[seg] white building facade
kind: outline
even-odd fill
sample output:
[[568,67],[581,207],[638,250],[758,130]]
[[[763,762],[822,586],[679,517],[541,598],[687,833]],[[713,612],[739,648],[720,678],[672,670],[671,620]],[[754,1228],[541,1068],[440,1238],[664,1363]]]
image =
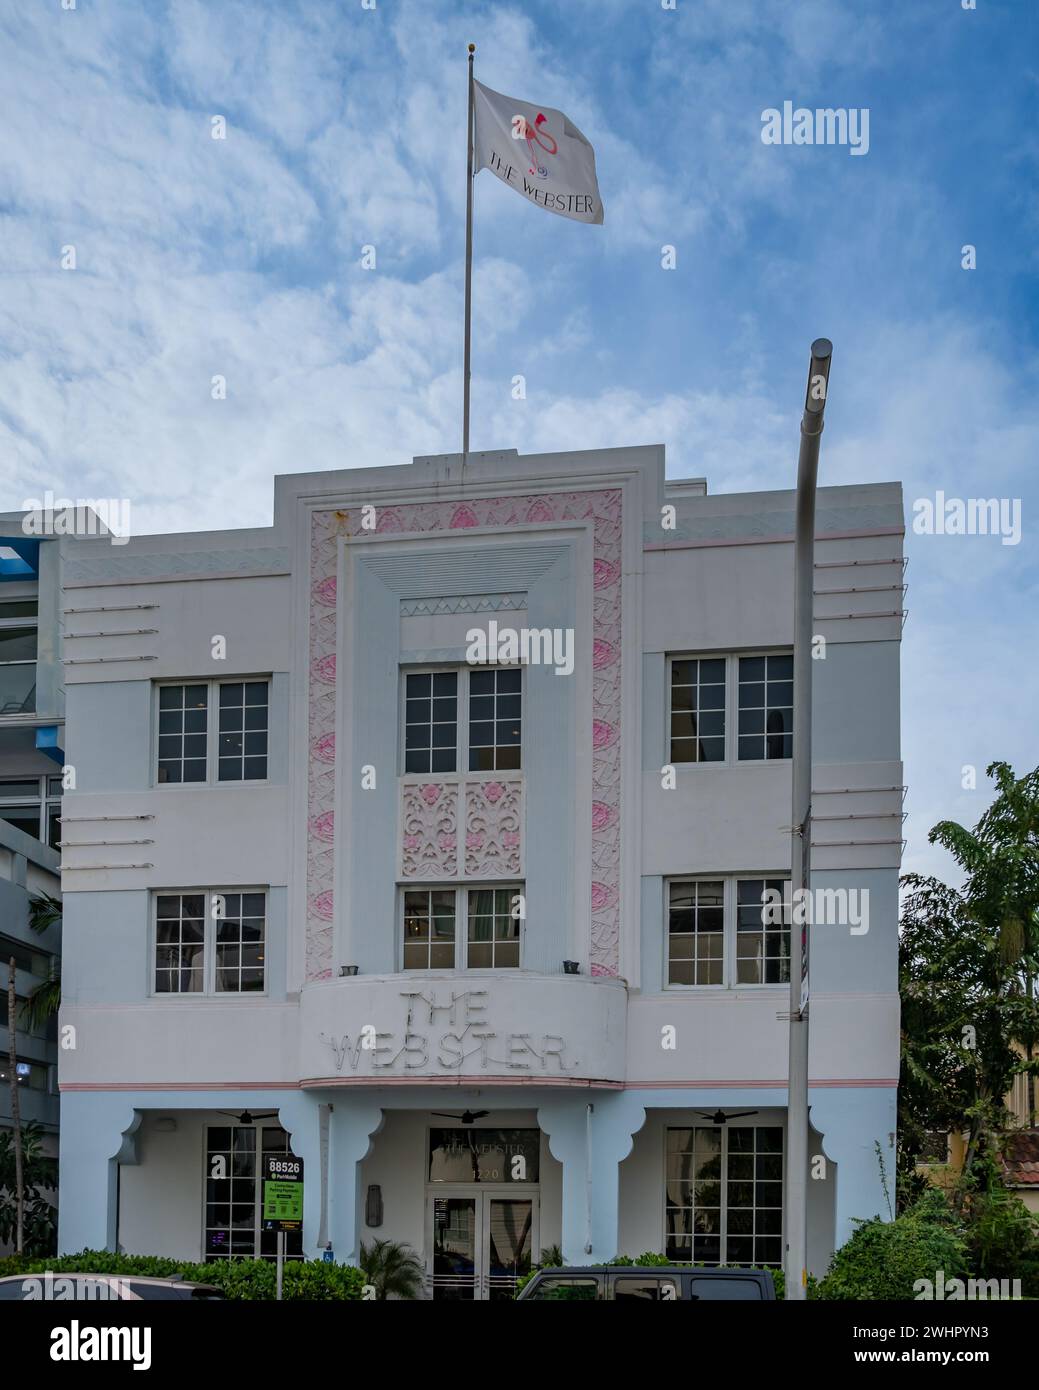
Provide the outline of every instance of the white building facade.
[[[304,1221],[294,1251],[356,1261],[360,1242],[393,1238],[420,1252],[432,1298],[508,1298],[517,1274],[553,1245],[573,1264],[656,1250],[680,1260],[781,1266],[790,927],[761,904],[789,878],[793,493],[708,495],[702,481],[666,482],[661,446],[520,457],[513,452],[418,459],[408,467],[278,477],[273,528],[79,542],[66,561],[67,736],[76,789],[63,800],[64,998],[61,1020],[74,1044],[61,1054],[61,1249],[107,1246],[197,1260],[273,1252],[259,1204],[262,1155],[291,1148],[305,1163]],[[810,1265],[818,1274],[857,1218],[886,1212],[880,1161],[892,1175],[898,1052],[897,885],[902,816],[899,710],[903,514],[898,484],[821,489],[816,558],[812,897],[830,914],[812,933]]]

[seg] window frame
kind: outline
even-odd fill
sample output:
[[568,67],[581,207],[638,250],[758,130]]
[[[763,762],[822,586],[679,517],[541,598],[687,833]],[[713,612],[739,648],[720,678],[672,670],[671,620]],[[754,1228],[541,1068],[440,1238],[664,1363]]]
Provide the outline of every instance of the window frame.
[[[500,780],[524,774],[526,731],[526,684],[525,663],[468,663],[456,662],[401,664],[399,668],[398,697],[398,776],[414,780],[422,779],[432,781],[476,779]],[[515,669],[520,671],[521,725],[519,747],[519,767],[513,769],[483,770],[469,770],[469,730],[470,676],[473,671],[478,672]],[[405,731],[408,676],[453,673],[457,675],[455,770],[450,772],[411,772],[406,769]]]
[[[4,819],[2,813],[4,809],[28,808],[34,805],[38,807],[39,832],[34,837],[51,848],[60,849],[60,810],[63,792],[55,794],[49,790],[50,780],[62,781],[61,774],[49,771],[39,773],[0,778],[0,819]],[[9,784],[34,782],[38,784],[37,796],[20,795],[4,796],[4,787]],[[58,834],[59,846],[53,846],[50,842],[50,829],[51,815],[56,806],[58,811],[59,829]]]
[[[701,872],[669,875],[664,877],[663,912],[663,990],[676,992],[761,991],[789,991],[789,982],[738,982],[738,883],[749,881],[781,881],[785,886],[791,883],[789,871],[739,871],[735,872]],[[723,931],[722,980],[720,984],[685,984],[670,981],[670,915],[671,887],[690,883],[715,882],[720,880],[722,884]],[[787,924],[787,930],[791,945],[790,961],[793,960],[794,937],[792,924]]]
[[[254,787],[271,785],[270,771],[272,728],[272,677],[270,673],[262,675],[240,675],[203,678],[182,677],[153,680],[152,686],[151,786],[164,792],[171,789],[234,788],[245,786]],[[239,780],[219,779],[219,712],[219,689],[221,685],[236,685],[246,683],[264,683],[267,687],[267,728],[266,777],[257,779],[245,778]],[[159,780],[160,689],[185,686],[202,685],[207,689],[206,754],[206,776],[204,780],[171,782]]]
[[[169,887],[150,890],[149,926],[150,934],[150,960],[149,999],[161,1002],[169,1001],[175,1003],[185,1000],[196,1002],[204,1000],[222,1003],[269,998],[270,899],[270,885],[231,885],[211,888],[189,887]],[[262,947],[264,952],[262,989],[243,991],[216,991],[216,925],[219,920],[212,915],[212,901],[216,896],[263,894],[264,903]],[[157,990],[158,952],[158,898],[169,897],[200,896],[204,897],[203,922],[203,961],[202,968],[203,988],[199,991],[161,991]]]
[[[522,894],[526,906],[526,880],[471,881],[398,883],[396,955],[398,973],[410,976],[448,971],[476,975],[488,975],[511,974],[524,969],[525,916],[520,918],[518,962],[515,966],[468,966],[469,893],[481,891],[508,891],[513,896]],[[450,966],[428,966],[417,969],[404,967],[404,946],[405,894],[409,892],[437,892],[454,893],[455,903],[454,963]]]
[[[745,649],[706,650],[694,649],[677,650],[666,653],[665,682],[665,703],[663,765],[677,769],[729,770],[772,765],[790,765],[792,758],[740,759],[738,754],[739,692],[739,662],[741,658],[792,656],[792,646],[777,646]],[[672,674],[674,662],[720,660],[725,661],[724,758],[716,761],[673,761],[671,755],[671,728],[673,679]]]
[[[662,1125],[663,1168],[662,1227],[661,1249],[667,1256],[668,1244],[668,1209],[670,1205],[668,1192],[669,1130],[717,1129],[720,1133],[720,1148],[721,1168],[718,1179],[720,1191],[719,1224],[719,1259],[717,1264],[707,1264],[704,1268],[718,1268],[731,1264],[728,1249],[729,1186],[732,1182],[747,1181],[730,1177],[730,1156],[729,1137],[735,1129],[779,1129],[781,1137],[780,1217],[780,1233],[761,1233],[761,1238],[779,1240],[780,1260],[764,1266],[758,1263],[756,1245],[754,1251],[754,1263],[735,1266],[742,1268],[782,1268],[786,1229],[785,1180],[788,1159],[789,1137],[786,1123],[781,1118],[769,1122],[750,1117],[718,1126],[693,1118],[683,1123],[669,1116]],[[777,1210],[772,1206],[757,1207],[754,1202],[749,1209],[755,1212]],[[755,1171],[753,1182],[755,1193],[759,1181],[776,1182],[776,1179],[758,1179]],[[756,1161],[759,1151],[756,1133],[752,1156]],[[760,1236],[755,1228],[749,1238],[756,1243]],[[697,1180],[695,1170],[688,1179],[694,1186]],[[697,1206],[694,1200],[689,1210],[695,1214]],[[736,1239],[747,1238],[746,1233],[736,1233]],[[695,1243],[690,1254],[696,1261]],[[688,1272],[696,1274],[695,1263]],[[685,1263],[678,1256],[673,1263]]]
[[[275,1253],[266,1255],[261,1253],[263,1229],[263,1180],[262,1173],[264,1149],[262,1132],[267,1129],[281,1130],[286,1136],[286,1152],[291,1153],[291,1135],[276,1118],[259,1119],[244,1127],[229,1114],[226,1124],[212,1123],[207,1118],[202,1124],[201,1151],[202,1182],[201,1189],[201,1222],[200,1259],[203,1264],[261,1258],[272,1262],[277,1258]],[[211,1178],[209,1131],[218,1128],[252,1128],[256,1133],[254,1149],[255,1170],[253,1180],[255,1185],[254,1198],[253,1249],[252,1254],[209,1254],[206,1248],[208,1231],[222,1229],[208,1224],[208,1184]],[[285,1260],[302,1260],[306,1258],[302,1248],[302,1231],[287,1233]],[[299,1252],[287,1248],[297,1241],[301,1242]],[[232,1147],[230,1153],[234,1154],[232,1134]],[[233,1225],[228,1228],[229,1232],[234,1229]]]

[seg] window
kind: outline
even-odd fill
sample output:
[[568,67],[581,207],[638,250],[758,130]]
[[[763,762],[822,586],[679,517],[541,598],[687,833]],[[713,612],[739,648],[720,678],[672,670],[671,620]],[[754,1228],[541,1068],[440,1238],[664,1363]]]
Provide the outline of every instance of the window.
[[405,771],[409,773],[452,772],[457,771],[458,673],[448,672],[406,674],[405,683]]
[[673,660],[671,667],[670,760],[673,763],[720,762],[725,759],[725,711],[726,663],[724,658]]
[[792,757],[793,658],[790,654],[739,658],[739,696],[738,756],[740,761],[785,758]]
[[472,889],[468,891],[467,932],[467,964],[469,968],[515,968],[519,967],[520,919],[514,913],[515,890],[506,889]]
[[783,1133],[781,1126],[725,1126],[667,1128],[666,1159],[666,1254],[669,1259],[716,1265],[780,1266],[782,1256]]
[[455,890],[407,890],[404,894],[404,933],[403,968],[422,970],[455,967]]
[[[268,680],[169,683],[158,686],[157,783],[164,784],[264,781],[268,774],[269,688]],[[216,708],[216,721],[210,720],[210,708]]]
[[742,879],[737,881],[737,983],[762,984],[788,983],[790,978],[790,936],[789,881],[780,879]]
[[522,670],[517,666],[443,671],[408,672],[404,675],[403,770],[405,774],[455,773],[466,766],[470,772],[489,772],[520,769],[522,760]]
[[156,894],[155,953],[155,994],[212,994],[262,992],[265,986],[266,894],[258,890],[188,892]]
[[496,969],[519,968],[523,885],[509,885],[477,888],[408,888],[403,890],[403,934],[402,965],[404,970],[432,970],[457,968]]
[[667,888],[667,984],[674,986],[725,986],[778,985],[790,982],[790,898],[788,878],[738,877],[672,880]]
[[13,956],[17,969],[29,973],[42,980],[50,979],[51,955],[38,950],[31,945],[5,935],[0,935],[0,964],[5,965]]
[[219,687],[218,780],[223,781],[250,781],[265,780],[267,776],[268,706],[268,683],[264,681],[222,682]]
[[[16,1063],[16,1074],[19,1085],[29,1089],[46,1092],[48,1088],[48,1070],[47,1065],[19,1058]],[[10,1053],[1,1053],[0,1058],[0,1085],[10,1088]]]
[[[222,1259],[245,1258],[275,1258],[277,1251],[277,1231],[267,1228],[262,1218],[262,1157],[268,1153],[290,1153],[288,1134],[279,1126],[268,1124],[232,1124],[207,1127],[204,1213],[204,1258],[206,1262]],[[286,1232],[286,1253],[291,1258],[302,1258],[302,1229]]]
[[616,1276],[614,1283],[614,1301],[678,1301],[679,1294],[677,1282],[672,1278],[654,1278],[650,1276],[626,1276]]
[[719,879],[686,883],[669,884],[669,984],[723,984],[724,933],[723,883]]
[[13,779],[0,779],[0,818],[56,849],[60,840],[60,813],[62,790],[62,778],[43,775]]
[[[790,652],[744,656],[677,656],[670,658],[669,691],[669,761],[673,764],[734,764],[747,761],[785,759],[792,756],[793,660]],[[736,705],[736,719],[726,719],[726,711]]]
[[30,714],[35,712],[36,665],[37,655],[37,599],[0,600],[0,716],[7,715]]
[[470,672],[469,679],[469,771],[513,770],[520,768],[521,724],[521,671],[517,668],[497,668]]
[[595,1277],[547,1276],[539,1281],[530,1296],[530,1300],[555,1301],[597,1301],[599,1297],[599,1283]]

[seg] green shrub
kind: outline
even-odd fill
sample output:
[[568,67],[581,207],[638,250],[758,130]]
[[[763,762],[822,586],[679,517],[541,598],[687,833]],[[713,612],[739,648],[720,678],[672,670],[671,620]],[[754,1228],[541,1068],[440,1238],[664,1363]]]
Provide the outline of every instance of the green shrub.
[[[276,1267],[273,1261],[255,1259],[193,1263],[165,1257],[128,1255],[107,1251],[85,1250],[76,1254],[46,1259],[7,1258],[0,1261],[0,1274],[74,1273],[153,1277],[179,1275],[185,1280],[216,1285],[229,1300],[274,1300],[276,1295]],[[361,1300],[365,1279],[361,1270],[352,1266],[315,1261],[294,1261],[285,1262],[283,1277],[283,1300],[319,1301]]]
[[963,1233],[942,1192],[932,1189],[902,1215],[890,1222],[877,1217],[859,1222],[853,1236],[833,1254],[827,1274],[811,1295],[822,1300],[914,1300],[914,1281],[925,1279],[935,1281],[937,1271],[943,1270],[946,1280],[968,1276],[967,1248]]
[[1023,1297],[1039,1297],[1039,1217],[1029,1211],[1021,1200],[1003,1188],[971,1194],[965,1206],[966,1239],[969,1265],[974,1276],[985,1279],[1020,1279]]

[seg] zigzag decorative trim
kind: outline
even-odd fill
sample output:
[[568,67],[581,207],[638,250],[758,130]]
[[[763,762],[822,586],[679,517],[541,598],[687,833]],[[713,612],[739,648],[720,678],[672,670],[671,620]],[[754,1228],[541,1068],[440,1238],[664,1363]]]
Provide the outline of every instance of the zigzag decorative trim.
[[525,610],[527,606],[526,594],[487,594],[437,597],[420,599],[402,600],[400,607],[401,616],[429,616],[445,614],[471,613],[488,611]]

